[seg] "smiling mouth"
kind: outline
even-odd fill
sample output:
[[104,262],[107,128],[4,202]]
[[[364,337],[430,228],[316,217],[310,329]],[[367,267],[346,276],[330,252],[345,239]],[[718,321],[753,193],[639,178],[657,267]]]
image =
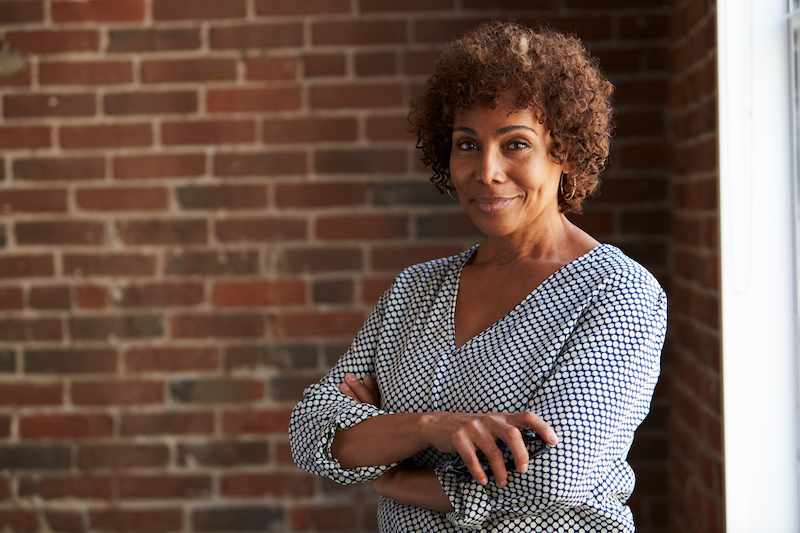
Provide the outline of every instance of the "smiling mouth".
[[508,207],[513,201],[515,197],[476,197],[471,201],[477,210],[485,214],[496,214]]

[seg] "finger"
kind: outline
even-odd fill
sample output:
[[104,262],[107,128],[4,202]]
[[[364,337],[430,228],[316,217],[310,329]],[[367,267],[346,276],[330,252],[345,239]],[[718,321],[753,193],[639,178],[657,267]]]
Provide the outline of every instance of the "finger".
[[356,376],[351,373],[347,373],[345,376],[345,382],[353,392],[357,400],[362,403],[368,403],[373,405],[377,405],[377,399],[367,387]]
[[529,451],[526,446],[519,429],[515,426],[511,426],[507,430],[504,435],[500,437],[506,444],[512,455],[516,469],[520,473],[526,473],[528,468],[530,458]]
[[377,382],[371,375],[367,374],[364,379],[363,382],[365,386],[369,391],[372,395],[375,400],[379,402],[380,394]]
[[502,451],[498,447],[495,441],[490,439],[479,448],[487,459],[496,483],[498,487],[504,487],[507,483],[508,474],[503,457]]
[[351,398],[357,401],[358,401],[358,399],[355,394],[345,381],[341,385],[340,383],[339,389],[342,393]]
[[529,411],[521,414],[523,421],[521,426],[518,421],[513,422],[509,420],[510,423],[514,423],[518,427],[522,428],[526,427],[532,429],[541,438],[550,445],[556,445],[559,441],[558,437],[552,427],[536,414]]
[[488,484],[488,478],[476,454],[476,449],[472,443],[468,439],[464,438],[456,437],[455,448],[456,452],[460,455],[465,465],[472,476],[479,484],[484,485]]

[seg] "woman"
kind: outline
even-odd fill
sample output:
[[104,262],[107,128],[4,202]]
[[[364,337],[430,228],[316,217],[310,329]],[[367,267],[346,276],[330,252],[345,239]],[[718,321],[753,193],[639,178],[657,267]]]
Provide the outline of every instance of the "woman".
[[632,516],[625,504],[635,480],[626,458],[636,428],[646,416],[659,371],[659,359],[666,326],[666,298],[654,277],[611,245],[602,245],[567,220],[564,213],[580,211],[583,199],[595,191],[608,156],[612,125],[611,86],[578,41],[545,28],[536,32],[514,23],[492,22],[475,29],[446,47],[425,94],[415,103],[411,117],[426,163],[435,173],[433,181],[459,200],[473,222],[487,237],[484,243],[456,256],[410,267],[394,280],[342,359],[322,381],[309,387],[293,413],[290,430],[294,459],[301,468],[343,483],[370,482],[382,496],[378,511],[381,531],[456,531],[461,528],[491,531],[634,531]]

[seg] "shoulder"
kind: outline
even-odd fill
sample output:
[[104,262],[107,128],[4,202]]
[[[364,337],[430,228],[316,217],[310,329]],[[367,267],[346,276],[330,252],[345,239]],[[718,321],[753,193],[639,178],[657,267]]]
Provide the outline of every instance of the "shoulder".
[[657,279],[642,265],[625,254],[618,248],[609,244],[602,244],[590,253],[585,268],[590,271],[590,275],[598,282],[620,288],[626,286],[647,288],[659,292],[663,291]]

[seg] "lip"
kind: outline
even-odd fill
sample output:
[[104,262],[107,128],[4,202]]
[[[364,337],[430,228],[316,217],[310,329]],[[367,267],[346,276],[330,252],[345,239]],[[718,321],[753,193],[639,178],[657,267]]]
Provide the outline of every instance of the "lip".
[[514,201],[515,197],[476,197],[471,200],[477,210],[485,214],[495,214],[500,212],[509,206]]

